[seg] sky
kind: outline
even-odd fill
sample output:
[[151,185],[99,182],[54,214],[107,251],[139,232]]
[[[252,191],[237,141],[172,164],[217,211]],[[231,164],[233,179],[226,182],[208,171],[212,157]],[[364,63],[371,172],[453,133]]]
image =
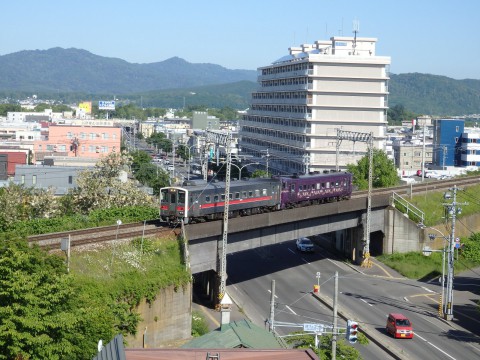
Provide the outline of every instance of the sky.
[[353,36],[353,22],[357,21],[359,25],[358,37],[378,38],[376,55],[391,57],[390,72],[396,74],[417,72],[445,76],[456,79],[480,79],[480,0],[241,0],[81,0],[16,0],[1,2],[0,56],[24,50],[45,50],[55,47],[84,49],[96,55],[122,59],[131,63],[155,63],[177,56],[191,63],[208,63],[217,64],[229,69],[242,69],[253,70],[269,64],[287,54],[289,47],[329,39],[333,36]]

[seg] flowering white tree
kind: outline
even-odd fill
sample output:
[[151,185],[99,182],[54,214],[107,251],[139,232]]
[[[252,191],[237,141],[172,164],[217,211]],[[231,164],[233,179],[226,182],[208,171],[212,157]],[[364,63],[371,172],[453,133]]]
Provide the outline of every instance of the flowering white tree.
[[112,153],[103,158],[96,164],[94,169],[89,169],[81,172],[77,180],[77,187],[73,192],[73,202],[78,212],[85,213],[95,209],[127,206],[144,205],[151,205],[154,201],[148,194],[138,188],[136,181],[130,180],[125,177],[123,180],[120,175],[127,173],[132,161],[129,155],[125,153]]
[[17,221],[28,220],[36,218],[49,218],[57,216],[61,213],[61,205],[51,189],[43,189],[27,188],[22,185],[18,185],[10,182],[7,187],[1,189],[0,194],[0,228],[6,229]]

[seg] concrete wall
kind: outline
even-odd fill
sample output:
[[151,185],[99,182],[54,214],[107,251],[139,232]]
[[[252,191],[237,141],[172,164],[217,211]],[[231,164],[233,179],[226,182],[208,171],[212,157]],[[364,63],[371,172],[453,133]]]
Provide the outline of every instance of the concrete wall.
[[421,235],[421,232],[416,223],[404,216],[405,215],[393,207],[387,207],[385,210],[385,234],[383,248],[385,254],[390,254],[394,252],[405,253],[403,252],[419,251],[424,247],[424,239]]
[[136,336],[126,336],[127,348],[157,348],[167,346],[180,340],[189,339],[191,335],[192,288],[190,283],[182,287],[176,288],[172,286],[162,290],[158,293],[156,299],[152,304],[142,301],[137,310],[143,320],[139,323]]

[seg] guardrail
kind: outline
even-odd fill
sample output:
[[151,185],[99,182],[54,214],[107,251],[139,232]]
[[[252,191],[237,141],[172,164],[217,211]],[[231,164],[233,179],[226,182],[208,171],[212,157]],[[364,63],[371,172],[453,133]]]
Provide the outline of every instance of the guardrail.
[[[394,207],[399,207],[396,205],[399,205],[405,209],[405,213],[410,219],[414,220],[419,223],[424,223],[425,216],[424,212],[412,204],[410,203],[404,198],[395,192],[392,192],[392,204],[390,204]],[[412,214],[413,216],[410,215]]]

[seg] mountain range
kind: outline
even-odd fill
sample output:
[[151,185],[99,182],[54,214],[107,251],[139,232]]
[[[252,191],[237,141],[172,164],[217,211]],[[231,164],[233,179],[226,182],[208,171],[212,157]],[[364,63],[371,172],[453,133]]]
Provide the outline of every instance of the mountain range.
[[[121,59],[98,56],[85,50],[72,48],[65,49],[59,47],[46,50],[27,50],[0,56],[0,95],[12,97],[27,93],[36,93],[78,100],[96,100],[112,96],[120,96],[143,106],[174,107],[185,105],[201,104],[211,107],[221,107],[228,106],[239,109],[248,108],[251,91],[257,90],[257,71],[251,70],[228,69],[219,65],[204,63],[200,64],[190,63],[178,57],[174,57],[160,62],[144,64],[130,63]],[[389,106],[402,105],[407,109],[419,114],[450,116],[480,113],[480,80],[471,79],[457,80],[442,76],[417,73],[390,74],[389,89]]]

